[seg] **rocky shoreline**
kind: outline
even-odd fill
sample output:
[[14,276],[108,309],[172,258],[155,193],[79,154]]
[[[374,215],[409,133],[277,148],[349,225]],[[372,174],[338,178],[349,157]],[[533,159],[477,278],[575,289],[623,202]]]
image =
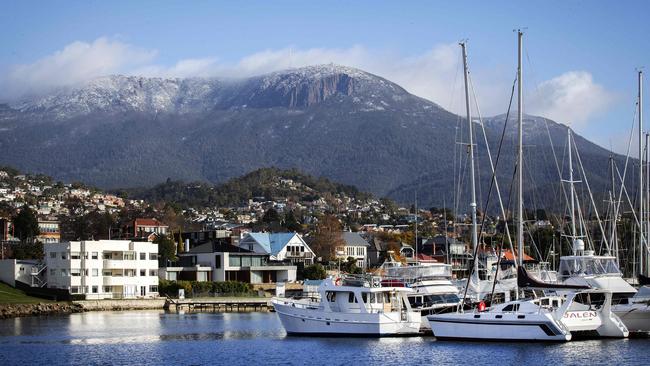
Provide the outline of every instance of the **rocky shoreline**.
[[0,319],[5,319],[18,317],[65,314],[76,313],[85,311],[82,305],[70,303],[40,303],[36,304],[0,304]]
[[85,312],[88,311],[112,311],[139,310],[164,309],[165,299],[139,299],[137,300],[91,300],[67,302],[28,304],[0,304],[0,319],[4,319],[31,316],[58,315]]

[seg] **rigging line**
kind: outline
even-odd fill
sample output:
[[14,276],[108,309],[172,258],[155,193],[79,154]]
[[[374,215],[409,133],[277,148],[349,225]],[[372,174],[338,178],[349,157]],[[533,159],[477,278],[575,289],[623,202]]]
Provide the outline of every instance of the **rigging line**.
[[[638,111],[638,101],[634,103],[634,111],[633,115],[632,124],[629,137],[627,150],[626,155],[622,178],[621,182],[622,186],[619,192],[616,209],[615,208],[616,212],[619,212],[620,206],[621,200],[622,202],[623,189],[627,172],[628,165],[630,157],[630,149],[632,144],[632,140],[635,128],[637,115]],[[630,208],[633,212],[635,206],[632,206],[630,202]]]
[[[495,184],[496,180],[496,170],[498,162],[500,158],[501,149],[505,135],[508,119],[512,104],[512,101],[514,97],[514,84],[513,87],[507,114],[502,133],[497,154],[494,168],[488,191],[485,207],[489,207],[492,189]],[[474,270],[474,266],[472,266],[468,278],[463,297],[461,301],[461,306],[463,306],[467,292]],[[487,215],[484,213],[482,217],[480,229],[478,234],[479,242],[481,242],[483,234],[486,219]],[[473,259],[475,262],[478,258],[478,245],[474,248]],[[493,280],[496,281],[496,278]]]
[[[622,184],[622,190],[625,194],[627,201],[630,206],[630,207],[634,207],[631,202],[630,197],[624,184]],[[632,215],[634,219],[635,223],[637,227],[640,227],[639,221],[637,216],[635,210],[631,210]],[[648,246],[647,242],[643,241],[642,242],[644,246],[645,246],[649,253],[650,253],[650,249]],[[619,169],[616,166],[616,171],[619,178],[620,179],[622,179]],[[634,247],[636,251],[636,245],[632,246]],[[639,235],[642,237],[642,234]]]
[[[562,171],[561,171],[559,166],[557,157],[552,138],[551,137],[550,130],[548,126],[548,119],[544,118],[546,130],[548,135],[551,148],[552,151],[555,164],[560,180],[562,179]],[[566,191],[563,184],[560,184],[561,189],[564,196],[565,202],[569,201],[568,200],[568,197]],[[564,162],[563,160],[563,164],[564,166]]]
[[[516,165],[510,181],[510,185],[508,195],[508,202],[507,209],[510,210],[512,201],[512,195],[514,191],[514,185],[516,178],[517,170]],[[491,296],[490,295],[491,300],[494,296],[494,294],[496,287],[496,283],[498,279],[498,273],[501,263],[501,255],[497,260],[497,268],[492,285]],[[510,246],[511,252],[513,256],[513,260],[515,268],[517,268],[517,261],[515,258],[515,252],[513,248],[511,241]],[[509,230],[507,218],[504,218],[505,229],[508,233]],[[513,221],[514,224],[514,218]]]
[[[489,146],[482,117],[471,78],[470,76],[469,83],[476,106],[480,124],[482,130],[491,170],[494,176],[495,189],[497,194],[498,201],[501,211],[503,219],[506,223],[505,227],[507,239],[510,248],[514,253],[512,241],[507,223],[507,215],[503,203],[498,182],[496,178],[496,170],[504,139],[507,125],[513,102],[517,80],[516,76],[513,82],[509,104],[506,114],[500,142],[497,151],[497,157],[496,162],[493,163],[492,155]],[[490,208],[488,207],[484,207],[484,214]]]

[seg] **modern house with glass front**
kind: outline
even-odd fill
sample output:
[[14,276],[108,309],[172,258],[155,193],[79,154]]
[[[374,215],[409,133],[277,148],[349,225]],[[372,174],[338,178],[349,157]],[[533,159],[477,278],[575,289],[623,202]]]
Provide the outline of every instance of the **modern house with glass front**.
[[195,247],[185,253],[179,253],[179,262],[160,269],[160,278],[168,280],[221,281],[237,281],[256,284],[283,282],[291,282],[296,280],[297,267],[291,264],[271,261],[269,255],[264,253],[258,253],[239,247],[214,240]]

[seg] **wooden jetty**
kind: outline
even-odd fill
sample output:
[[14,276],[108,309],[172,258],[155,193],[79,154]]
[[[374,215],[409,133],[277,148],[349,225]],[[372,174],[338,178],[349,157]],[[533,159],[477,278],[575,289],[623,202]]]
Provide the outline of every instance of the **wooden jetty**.
[[197,298],[177,299],[167,298],[165,305],[165,309],[173,311],[204,311],[227,312],[262,312],[269,311],[273,309],[269,298],[244,297],[238,298],[228,298],[213,297],[209,298]]

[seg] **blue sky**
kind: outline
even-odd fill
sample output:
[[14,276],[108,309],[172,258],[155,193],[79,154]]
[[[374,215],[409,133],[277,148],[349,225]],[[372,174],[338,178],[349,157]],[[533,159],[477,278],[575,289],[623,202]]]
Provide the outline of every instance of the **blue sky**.
[[0,21],[0,81],[5,99],[70,82],[78,82],[106,73],[123,73],[156,76],[243,76],[312,63],[336,62],[363,68],[397,82],[409,90],[456,112],[462,110],[459,98],[457,41],[468,37],[470,63],[480,105],[485,114],[498,113],[505,109],[510,84],[515,73],[516,37],[512,29],[526,27],[525,71],[527,111],[570,123],[580,133],[604,146],[624,151],[632,121],[636,86],[636,68],[650,61],[650,25],[643,17],[650,13],[650,3],[641,1],[546,1],[542,2],[470,1],[465,2],[403,1],[239,1],[235,2],[99,1],[39,2],[21,1],[4,4]]

